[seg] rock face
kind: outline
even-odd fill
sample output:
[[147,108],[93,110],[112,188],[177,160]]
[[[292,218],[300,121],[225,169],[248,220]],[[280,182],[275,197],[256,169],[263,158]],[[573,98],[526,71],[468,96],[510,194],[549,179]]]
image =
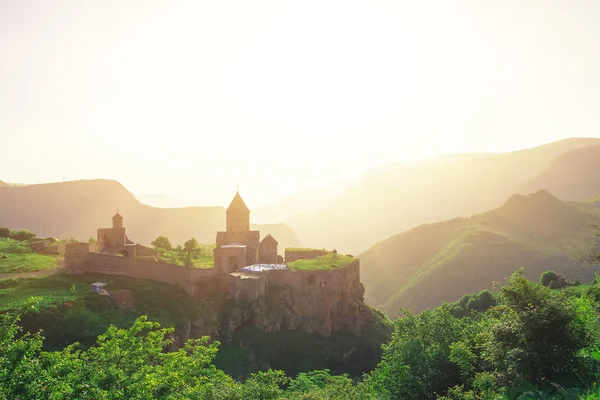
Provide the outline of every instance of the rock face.
[[[360,281],[359,260],[343,268],[327,270],[306,270],[300,271],[276,270],[252,276],[241,277],[234,274],[224,277],[224,286],[230,289],[220,291],[220,298],[211,298],[212,307],[205,313],[206,317],[186,324],[176,330],[176,347],[182,346],[187,339],[208,336],[225,344],[230,343],[234,332],[242,328],[253,327],[265,332],[299,331],[328,338],[335,332],[341,331],[349,333],[359,339],[365,330],[377,323],[373,310],[364,304],[364,287]],[[265,290],[257,290],[258,286]]]
[[209,336],[211,341],[218,340],[219,336],[218,328],[219,324],[215,314],[208,317],[205,317],[192,321],[186,323],[175,330],[174,340],[168,350],[173,351],[183,347],[188,339],[193,339]]
[[250,318],[253,324],[261,330],[269,332],[283,330],[301,330],[307,333],[314,333],[327,337],[337,330],[346,329],[359,337],[363,327],[370,321],[370,309],[364,305],[363,299],[364,289],[363,285],[359,283],[348,291],[343,291],[341,287],[324,287],[312,286],[301,292],[292,286],[287,285],[278,290],[271,290],[264,301],[258,301],[252,304]]
[[338,285],[334,284],[326,286],[313,285],[306,287],[299,285],[270,286],[266,295],[251,303],[225,299],[220,305],[213,307],[212,315],[186,324],[176,330],[174,348],[182,347],[187,339],[208,336],[223,343],[230,343],[233,332],[239,328],[251,325],[265,332],[275,332],[285,330],[296,330],[328,337],[335,331],[345,330],[357,337],[374,321],[372,310],[363,303],[364,287],[358,280],[348,288],[345,281],[340,280]]

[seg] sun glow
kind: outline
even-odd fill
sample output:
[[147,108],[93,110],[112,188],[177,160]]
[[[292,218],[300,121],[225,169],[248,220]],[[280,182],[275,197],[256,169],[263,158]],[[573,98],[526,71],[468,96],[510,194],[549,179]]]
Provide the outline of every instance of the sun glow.
[[[35,8],[20,2],[2,6],[0,48],[6,56],[0,66],[0,146],[12,149],[0,161],[4,180],[29,183],[84,178],[109,178],[119,180],[136,193],[168,193],[193,204],[225,204],[236,184],[241,184],[250,205],[267,203],[306,188],[360,177],[367,168],[397,161],[414,161],[454,152],[501,151],[536,145],[570,136],[597,135],[600,85],[598,53],[592,50],[598,38],[589,4],[533,2],[526,8],[516,1],[484,6],[469,2],[376,2],[308,1],[296,4],[264,0],[256,2],[128,1],[104,4],[33,1]],[[39,161],[40,168],[17,170],[8,167],[22,158]]]

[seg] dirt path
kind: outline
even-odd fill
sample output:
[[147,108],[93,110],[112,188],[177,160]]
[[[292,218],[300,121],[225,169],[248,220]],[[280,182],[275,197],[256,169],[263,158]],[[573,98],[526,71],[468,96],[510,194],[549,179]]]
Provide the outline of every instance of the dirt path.
[[53,268],[43,270],[39,271],[28,272],[18,273],[0,273],[0,280],[16,278],[29,277],[42,277],[50,275],[64,270],[64,261],[61,261],[60,264]]

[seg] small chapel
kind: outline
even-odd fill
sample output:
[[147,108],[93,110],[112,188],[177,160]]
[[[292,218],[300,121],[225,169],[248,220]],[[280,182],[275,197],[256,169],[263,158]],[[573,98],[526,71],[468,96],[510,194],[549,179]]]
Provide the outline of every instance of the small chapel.
[[216,237],[216,246],[214,250],[214,266],[225,272],[230,273],[237,271],[238,269],[257,264],[275,264],[282,261],[281,256],[278,256],[278,242],[269,233],[260,241],[260,231],[250,230],[250,211],[237,190],[235,195],[226,211],[226,231],[217,232]]

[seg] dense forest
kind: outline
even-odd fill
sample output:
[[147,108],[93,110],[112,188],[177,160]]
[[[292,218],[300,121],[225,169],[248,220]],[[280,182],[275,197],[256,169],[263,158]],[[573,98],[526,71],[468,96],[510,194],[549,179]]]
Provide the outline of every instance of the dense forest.
[[374,370],[355,380],[345,375],[333,375],[327,370],[306,372],[290,378],[280,371],[270,370],[253,374],[243,382],[236,381],[214,365],[213,361],[219,349],[219,342],[209,343],[208,338],[190,340],[185,347],[174,352],[162,351],[168,344],[171,330],[140,316],[129,330],[112,327],[98,337],[97,344],[86,349],[75,344],[58,351],[42,351],[43,337],[39,334],[22,333],[18,323],[21,315],[35,306],[36,298],[19,312],[3,314],[0,332],[0,398],[55,399],[158,399],[349,399],[485,399],[600,398],[600,389],[596,384],[600,368],[600,279],[589,285],[568,284],[558,289],[547,273],[542,283],[530,282],[519,269],[490,296],[484,293],[470,298],[465,307],[459,303],[446,304],[414,315],[408,313],[395,320],[392,340],[384,346],[382,359]]

